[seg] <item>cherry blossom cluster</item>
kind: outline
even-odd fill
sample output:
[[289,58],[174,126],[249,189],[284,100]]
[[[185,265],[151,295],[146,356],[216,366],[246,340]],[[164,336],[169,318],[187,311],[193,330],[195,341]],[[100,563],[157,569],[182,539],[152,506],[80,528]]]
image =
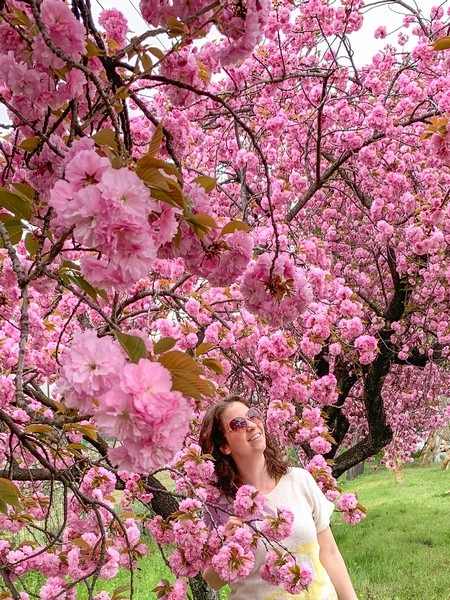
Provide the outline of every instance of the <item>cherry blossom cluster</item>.
[[344,513],[343,517],[345,522],[351,524],[356,524],[366,517],[365,510],[361,510],[361,506],[358,502],[356,496],[353,494],[342,494],[338,500],[336,505],[337,509]]
[[[65,178],[57,181],[50,193],[50,203],[57,213],[57,223],[66,228],[74,227],[74,239],[86,249],[95,248],[95,255],[91,254],[82,257],[80,261],[82,272],[86,279],[95,286],[109,290],[125,289],[148,272],[161,244],[170,240],[176,234],[177,226],[172,208],[164,208],[164,219],[160,205],[150,197],[150,191],[134,172],[126,168],[114,169],[108,159],[100,156],[92,147],[85,149],[86,144],[82,144],[79,151],[72,152],[65,168]],[[149,218],[152,212],[156,219],[150,225]]]
[[175,542],[177,546],[173,551],[169,559],[170,567],[177,577],[193,577],[206,568],[221,546],[221,539],[215,530],[211,531],[207,526],[202,516],[203,506],[199,500],[189,497],[181,502],[177,511],[170,520],[164,520],[159,516],[154,517],[148,524],[149,531],[158,543],[171,544]]
[[212,226],[201,239],[186,222],[181,224],[181,240],[166,244],[158,255],[162,257],[182,257],[187,268],[193,273],[208,280],[212,286],[226,286],[231,284],[244,273],[251,259],[254,244],[252,236],[247,232],[241,229],[227,230],[230,220],[221,219],[224,227],[217,226],[218,216],[211,208],[211,201],[203,188],[197,184],[193,182],[185,186],[193,206],[195,215],[211,217],[208,221]]
[[299,315],[305,311],[312,299],[311,290],[303,271],[297,267],[292,259],[288,254],[284,253],[277,256],[273,253],[264,253],[249,265],[244,275],[240,290],[246,306],[250,311],[263,318],[272,326],[279,327],[295,320]]
[[201,448],[196,443],[185,444],[182,450],[175,455],[171,464],[177,471],[170,470],[169,475],[174,479],[176,491],[190,496],[195,490],[195,495],[205,501],[209,501],[213,502],[218,500],[219,494],[218,489],[213,485],[217,482],[217,478],[214,468],[214,463],[203,455]]
[[160,364],[146,359],[140,359],[137,364],[127,363],[122,347],[110,337],[99,338],[93,330],[75,335],[71,346],[66,352],[57,384],[59,393],[63,395],[67,406],[76,408],[82,413],[93,415],[100,430],[106,435],[121,441],[122,445],[109,450],[108,454],[111,461],[122,469],[133,472],[148,472],[170,462],[186,435],[192,409],[181,393],[172,390],[172,380],[170,372]]
[[234,502],[234,513],[239,517],[245,520],[252,518],[258,518],[263,510],[265,502],[264,494],[257,490],[253,486],[247,485],[243,485],[237,490]]
[[[328,430],[325,424],[321,411],[318,407],[304,406],[301,419],[296,414],[295,404],[288,401],[273,400],[270,404],[267,413],[267,426],[269,431],[278,438],[288,444],[294,442],[301,444],[307,442],[314,451],[318,454],[324,454],[331,449]],[[323,378],[312,383],[321,382]],[[328,382],[329,376],[325,376]],[[328,405],[327,401],[322,405]]]
[[[40,590],[40,597],[53,598],[55,594],[61,593],[64,597],[75,598],[75,588],[71,585],[71,581],[91,575],[97,568],[101,552],[105,553],[99,574],[101,579],[111,579],[115,577],[120,567],[130,568],[129,549],[136,559],[145,555],[148,548],[141,541],[141,534],[135,520],[130,518],[124,520],[122,527],[117,528],[114,507],[114,498],[110,495],[116,486],[116,476],[102,467],[92,467],[86,473],[81,482],[79,492],[85,496],[83,503],[73,494],[69,497],[67,507],[67,526],[64,531],[64,539],[60,548],[56,550],[44,545],[34,544],[20,544],[15,548],[5,540],[1,542],[0,551],[4,560],[11,564],[10,573],[15,577],[34,571],[42,574],[47,578]],[[90,499],[96,502],[101,502],[101,507],[86,503]],[[98,518],[101,518],[102,534],[99,530]],[[38,515],[34,513],[34,518],[39,519]],[[42,503],[46,499],[42,496]]]
[[156,587],[152,591],[156,594],[156,598],[160,600],[185,600],[187,593],[187,582],[182,579],[177,579],[171,584],[168,580],[164,579],[159,581]]
[[223,66],[235,63],[246,58],[261,40],[269,17],[270,5],[270,0],[264,0],[260,1],[252,0],[243,4],[236,0],[229,2],[219,2],[219,8],[206,10],[211,3],[206,0],[187,4],[176,0],[168,1],[141,0],[140,7],[143,16],[151,25],[170,24],[172,19],[178,18],[184,20],[195,36],[195,30],[209,31],[212,19],[219,30],[228,40],[223,45],[224,47],[217,54]]
[[288,509],[284,507],[277,507],[277,516],[267,515],[262,521],[259,526],[259,530],[270,540],[276,542],[288,537],[292,533],[293,521],[294,518],[292,512]]
[[313,573],[310,566],[306,563],[298,564],[291,554],[282,552],[277,550],[271,550],[267,553],[264,565],[260,568],[260,573],[263,580],[270,584],[278,587],[282,587],[292,594],[299,594],[303,591],[308,589],[313,580]]
[[[228,507],[230,514],[235,514],[247,522],[243,526],[237,528],[230,539],[226,539],[223,524],[216,527],[206,527],[205,518],[209,518],[214,524],[210,511],[216,511],[218,498],[204,503],[195,497],[188,498],[180,502],[178,510],[168,520],[156,515],[147,525],[150,532],[157,542],[168,545],[176,543],[176,547],[169,560],[172,569],[178,577],[193,577],[211,564],[223,580],[232,583],[247,576],[253,568],[255,560],[254,551],[262,538],[266,544],[277,543],[291,534],[293,523],[293,513],[285,507],[279,507],[276,515],[266,515],[264,511],[264,495],[252,486],[244,485],[238,489],[233,505]],[[200,455],[199,448],[191,445],[184,454],[180,454],[177,464],[183,463],[185,467],[194,461],[198,468],[202,463],[206,465],[211,461]],[[287,568],[291,574],[291,586],[300,585],[296,573],[301,572],[303,582],[306,575],[302,566],[299,570],[291,560]],[[200,483],[190,488],[190,493],[200,498],[204,495],[202,491],[202,485]],[[278,564],[273,567],[273,580],[277,579]],[[210,479],[210,474],[203,470],[204,483]],[[269,558],[265,569],[272,570]],[[200,471],[196,470],[197,479]]]
[[337,509],[343,513],[343,518],[346,523],[353,524],[359,523],[366,515],[366,508],[359,503],[355,494],[351,493],[343,494],[332,474],[331,468],[322,455],[317,455],[307,463],[306,468],[313,476],[324,494],[330,501],[334,501],[338,500],[336,505]]

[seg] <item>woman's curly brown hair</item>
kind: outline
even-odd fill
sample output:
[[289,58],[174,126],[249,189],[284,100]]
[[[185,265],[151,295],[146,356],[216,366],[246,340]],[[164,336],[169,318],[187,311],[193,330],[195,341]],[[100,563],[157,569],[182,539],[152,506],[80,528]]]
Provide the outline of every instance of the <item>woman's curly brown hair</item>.
[[[233,394],[222,399],[208,409],[203,420],[199,437],[199,442],[203,453],[212,455],[215,462],[215,470],[218,479],[217,486],[224,494],[234,498],[237,490],[244,483],[232,457],[222,452],[221,448],[226,442],[225,436],[220,418],[231,402],[240,402],[250,408],[250,403],[243,397]],[[271,477],[278,479],[288,471],[290,464],[282,454],[279,446],[274,437],[266,432],[266,448],[264,452],[267,470]]]

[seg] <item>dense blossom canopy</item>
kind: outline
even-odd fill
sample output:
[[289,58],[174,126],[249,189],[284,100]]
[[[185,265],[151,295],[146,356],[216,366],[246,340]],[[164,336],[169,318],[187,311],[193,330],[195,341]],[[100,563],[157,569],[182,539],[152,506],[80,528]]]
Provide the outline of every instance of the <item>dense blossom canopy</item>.
[[[386,44],[362,67],[351,47],[353,33],[362,29],[368,8],[363,0],[214,0],[141,0],[140,9],[149,29],[133,37],[124,14],[115,8],[103,10],[96,23],[87,0],[6,0],[0,3],[0,101],[4,107],[0,156],[0,528],[9,534],[0,540],[4,599],[29,600],[25,575],[33,569],[46,576],[37,593],[42,600],[75,598],[75,585],[84,580],[91,598],[95,580],[114,578],[120,566],[133,570],[146,550],[143,530],[162,544],[177,544],[168,562],[178,579],[157,584],[158,598],[184,599],[188,582],[211,562],[225,580],[234,581],[253,569],[255,544],[270,545],[262,577],[296,594],[311,583],[311,572],[282,551],[282,541],[291,531],[292,513],[281,506],[277,516],[262,518],[257,536],[251,528],[259,493],[245,485],[235,500],[250,524],[226,544],[222,527],[211,529],[207,512],[219,501],[213,464],[195,443],[205,408],[229,392],[242,394],[264,412],[267,428],[312,474],[347,522],[356,523],[365,515],[353,494],[341,494],[334,477],[379,452],[388,466],[408,459],[428,433],[448,420],[450,268],[448,264],[450,224],[450,76],[449,1],[419,11],[404,1],[382,0],[377,27],[369,34]],[[169,494],[155,474],[160,469],[169,469],[176,490]],[[402,24],[394,34],[389,30],[389,6],[402,13]],[[195,597],[208,597],[196,579]],[[103,591],[95,600],[110,600]]]

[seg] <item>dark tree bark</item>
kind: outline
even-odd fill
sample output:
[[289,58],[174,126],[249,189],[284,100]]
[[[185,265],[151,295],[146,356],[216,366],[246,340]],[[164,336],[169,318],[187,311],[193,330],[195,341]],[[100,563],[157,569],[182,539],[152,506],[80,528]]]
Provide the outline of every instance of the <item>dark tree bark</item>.
[[148,476],[147,482],[153,493],[153,497],[150,504],[155,513],[161,516],[165,519],[178,509],[178,502],[168,491],[162,483],[154,476]]
[[[168,491],[160,481],[151,475],[147,480],[149,485],[152,489],[153,497],[151,505],[156,514],[160,515],[165,519],[178,509],[178,502]],[[192,595],[194,600],[219,600],[219,593],[209,587],[201,575],[189,579]]]
[[361,462],[354,466],[349,469],[346,473],[346,481],[350,481],[356,478],[364,472],[364,467],[365,463]]
[[[411,290],[406,276],[400,277],[396,269],[396,261],[394,251],[388,247],[387,252],[388,264],[394,286],[394,293],[383,315],[385,324],[378,334],[378,345],[379,353],[374,362],[366,366],[361,364],[361,374],[364,387],[363,401],[368,427],[368,432],[366,436],[351,448],[336,458],[333,467],[333,477],[338,477],[353,467],[379,452],[392,440],[393,434],[388,422],[382,397],[382,390],[385,379],[397,358],[397,350],[391,340],[394,331],[391,326],[392,322],[400,320],[404,314]],[[341,441],[348,428],[345,417],[340,412],[338,404],[330,409],[329,417],[333,435]],[[354,383],[353,379],[354,375],[344,376],[338,384],[342,394],[348,394]],[[334,452],[339,445],[337,443]]]
[[194,578],[190,578],[190,584],[194,600],[219,600],[219,593],[208,586],[203,578],[199,574]]

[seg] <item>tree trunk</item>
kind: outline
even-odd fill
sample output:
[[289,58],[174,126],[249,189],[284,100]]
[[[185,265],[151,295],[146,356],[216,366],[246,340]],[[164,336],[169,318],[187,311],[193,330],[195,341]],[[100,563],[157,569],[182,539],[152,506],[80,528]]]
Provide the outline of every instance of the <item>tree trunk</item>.
[[195,577],[190,579],[190,584],[194,600],[220,600],[219,592],[214,590],[207,585],[205,581],[199,574]]
[[[151,502],[152,507],[156,514],[160,515],[165,519],[178,509],[178,501],[172,496],[168,492],[164,485],[157,479],[153,476],[149,476],[147,480],[153,491],[153,498]],[[201,575],[188,579],[191,587],[193,600],[219,600],[219,593],[209,587]]]
[[346,473],[346,480],[349,481],[353,480],[364,472],[364,465],[365,465],[364,461],[363,461],[359,463],[350,468]]
[[403,469],[403,462],[400,462],[393,468],[395,480],[397,484],[403,484],[404,482]]
[[393,433],[388,421],[382,395],[383,385],[397,354],[397,350],[392,343],[392,336],[394,332],[391,325],[394,321],[399,321],[403,316],[411,291],[407,277],[397,272],[395,252],[390,246],[387,253],[387,260],[390,272],[394,283],[395,291],[384,313],[385,325],[378,333],[378,342],[379,352],[376,359],[369,365],[361,365],[361,370],[363,374],[364,392],[363,399],[368,429],[367,435],[351,448],[336,458],[333,467],[333,477],[338,477],[355,465],[376,454],[386,446],[393,439]]
[[435,431],[431,431],[422,449],[419,460],[419,464],[427,466],[432,462],[433,458],[433,452],[436,446],[437,432]]

